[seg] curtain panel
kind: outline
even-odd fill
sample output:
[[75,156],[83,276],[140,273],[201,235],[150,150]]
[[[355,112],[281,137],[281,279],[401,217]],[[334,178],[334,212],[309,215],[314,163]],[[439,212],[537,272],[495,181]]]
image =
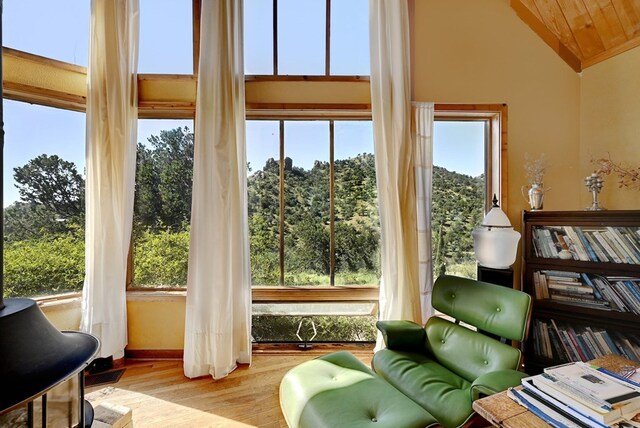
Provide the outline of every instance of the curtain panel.
[[245,121],[245,109],[242,30],[242,0],[203,0],[201,16],[200,53],[196,107],[193,187],[185,331],[184,374],[191,378],[209,374],[215,379],[224,377],[236,368],[237,363],[251,363],[251,291],[249,259],[246,184]]
[[122,358],[127,343],[126,292],[127,259],[131,237],[135,181],[137,134],[137,73],[139,26],[139,0],[91,0],[90,50],[89,54],[86,126],[86,274],[83,288],[81,330],[95,335],[101,342],[100,357]]
[[420,293],[418,271],[418,252],[415,177],[415,152],[411,132],[410,69],[409,23],[407,2],[394,0],[370,0],[371,95],[377,184],[381,232],[381,265],[382,275],[380,287],[380,320],[401,319],[421,322]]
[[421,300],[422,323],[424,324],[434,312],[431,302],[431,297],[433,285],[432,232],[431,225],[431,208],[433,161],[433,139],[434,103],[422,102],[414,102],[413,107],[413,130],[414,146],[416,151],[415,166],[417,217],[418,254],[419,266],[419,285]]

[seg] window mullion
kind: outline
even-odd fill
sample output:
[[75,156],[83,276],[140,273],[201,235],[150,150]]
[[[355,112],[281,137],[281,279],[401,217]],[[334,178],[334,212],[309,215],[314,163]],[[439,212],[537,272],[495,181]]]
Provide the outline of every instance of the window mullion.
[[331,18],[331,0],[325,0],[326,4],[325,21],[326,21],[325,40],[325,75],[328,76],[330,75],[330,52]]
[[280,286],[284,286],[285,258],[285,238],[284,234],[285,232],[284,228],[285,224],[285,150],[284,143],[285,139],[284,130],[284,120],[279,120],[279,132],[280,136],[279,147],[279,154],[280,158],[279,167],[279,204],[280,208],[279,217],[279,255],[280,273],[279,282]]
[[335,285],[335,230],[334,226],[335,200],[335,179],[334,172],[335,174],[334,159],[334,121],[330,119],[329,124],[329,200],[329,228],[330,240],[329,245],[330,283],[331,287]]
[[273,0],[273,74],[278,76],[278,15],[278,0]]

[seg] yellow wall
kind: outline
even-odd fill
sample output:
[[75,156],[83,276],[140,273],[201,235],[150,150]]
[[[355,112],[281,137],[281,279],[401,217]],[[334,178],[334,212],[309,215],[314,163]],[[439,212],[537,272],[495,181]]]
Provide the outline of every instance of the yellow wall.
[[183,293],[178,292],[168,293],[158,293],[128,292],[127,297],[128,339],[127,350],[183,350],[184,340],[186,299]]
[[[183,292],[159,292],[155,293],[141,292],[127,292],[128,341],[127,350],[183,350],[184,338],[185,314],[185,296]],[[43,312],[54,326],[60,330],[79,330],[81,317],[81,297],[76,297],[63,300],[47,302],[40,306]]]
[[579,196],[576,191],[582,175],[576,155],[579,151],[580,119],[580,77],[527,26],[519,19],[506,0],[415,0],[413,4],[414,18],[412,33],[412,63],[413,97],[414,101],[431,101],[443,103],[506,103],[508,107],[508,200],[507,213],[514,225],[519,228],[521,212],[527,206],[521,194],[521,188],[526,182],[522,166],[526,152],[535,157],[544,153],[551,163],[546,175],[544,185],[553,189],[545,197],[544,208],[550,210],[580,209]]
[[[580,155],[582,176],[587,176],[596,169],[591,160],[610,156],[612,160],[623,163],[628,166],[640,167],[640,48],[635,48],[583,71],[581,93],[581,140]],[[617,183],[617,179],[613,174],[605,178],[605,185],[601,194],[602,205],[609,209],[640,209],[640,190],[619,189]],[[591,202],[590,194],[583,190],[581,194],[581,205],[588,206]]]
[[48,302],[40,305],[40,308],[46,316],[49,321],[59,330],[79,330],[81,318],[81,301],[80,297],[60,300],[52,302]]

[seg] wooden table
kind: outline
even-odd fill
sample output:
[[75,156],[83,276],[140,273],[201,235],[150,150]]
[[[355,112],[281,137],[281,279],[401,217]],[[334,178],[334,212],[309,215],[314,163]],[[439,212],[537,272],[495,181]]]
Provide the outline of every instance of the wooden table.
[[[508,397],[506,391],[477,400],[473,404],[473,409],[482,417],[495,426],[509,428],[549,428],[548,424],[523,407]],[[591,363],[615,372],[620,372],[621,367],[632,365],[640,368],[640,363],[615,355],[610,355],[590,361]]]

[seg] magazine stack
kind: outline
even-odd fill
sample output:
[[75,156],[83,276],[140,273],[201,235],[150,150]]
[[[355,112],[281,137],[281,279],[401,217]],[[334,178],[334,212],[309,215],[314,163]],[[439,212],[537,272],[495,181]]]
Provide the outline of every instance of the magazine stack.
[[621,375],[596,366],[581,362],[575,362],[547,368],[542,374],[522,379],[522,387],[508,389],[508,396],[552,426],[559,428],[607,428],[640,428],[640,379],[633,368]]

